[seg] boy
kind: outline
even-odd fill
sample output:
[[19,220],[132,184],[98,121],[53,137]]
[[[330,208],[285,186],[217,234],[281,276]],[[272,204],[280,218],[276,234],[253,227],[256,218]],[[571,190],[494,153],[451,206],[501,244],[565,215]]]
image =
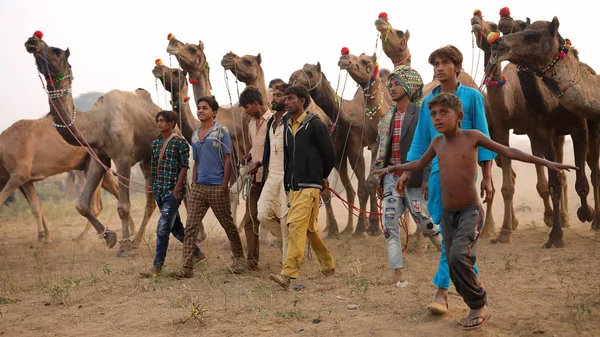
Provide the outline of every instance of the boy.
[[191,249],[194,245],[201,222],[210,207],[220,224],[224,229],[230,242],[233,255],[233,262],[231,268],[234,273],[240,273],[244,271],[244,255],[240,238],[232,217],[229,198],[229,188],[228,184],[231,172],[231,156],[232,148],[230,136],[228,130],[214,120],[219,106],[213,95],[198,98],[198,110],[197,115],[202,124],[192,135],[192,143],[194,164],[193,171],[193,183],[191,187],[187,223],[185,231],[183,254],[183,265],[181,270],[173,274],[174,277],[183,278],[193,277],[193,269],[194,263]]
[[[459,127],[464,115],[460,99],[453,94],[441,93],[429,101],[428,106],[430,110],[431,120],[436,130],[442,134],[435,137],[424,155],[417,161],[389,167],[378,172],[416,171],[422,169],[437,156],[439,169],[443,211],[442,218],[442,228],[451,279],[457,290],[471,310],[462,322],[465,330],[476,329],[486,322],[489,317],[486,302],[486,292],[478,281],[473,269],[476,259],[478,238],[484,217],[475,184],[477,169],[477,152],[479,146],[486,148],[510,159],[542,165],[556,171],[574,169],[579,169],[573,166],[553,162],[530,155],[516,149],[507,147],[493,141],[478,130],[463,130]],[[405,193],[406,183],[398,186],[398,193]]]
[[[402,65],[394,69],[387,79],[387,84],[392,99],[395,103],[381,119],[378,125],[378,139],[379,145],[375,165],[375,169],[381,169],[387,166],[406,162],[406,157],[410,148],[416,126],[419,119],[419,113],[422,96],[423,82],[418,72],[407,66]],[[395,188],[396,183],[401,175],[400,173],[380,177],[383,187],[384,233],[389,265],[394,272],[392,282],[397,287],[406,287],[408,282],[402,271],[402,250],[398,222],[401,215],[408,209],[418,227],[424,235],[428,237],[439,250],[441,249],[441,235],[429,216],[422,195],[422,189],[426,191],[431,165],[429,165],[421,172],[415,172],[408,183],[408,187],[406,196],[397,195]]]
[[[161,272],[166,257],[170,234],[180,241],[184,241],[184,226],[181,221],[178,209],[186,191],[186,177],[189,166],[189,147],[185,139],[175,134],[174,129],[177,122],[177,114],[172,111],[160,111],[156,117],[157,128],[161,134],[152,142],[151,147],[152,154],[151,159],[152,191],[161,214],[157,226],[156,253],[152,268],[147,272],[141,272],[141,276],[148,277],[155,276]],[[205,258],[198,247],[193,245],[195,255],[200,259]]]
[[334,275],[335,267],[330,251],[319,236],[317,222],[320,199],[320,192],[327,183],[326,179],[335,165],[335,150],[327,128],[323,122],[313,113],[305,111],[310,103],[310,96],[306,88],[300,85],[287,87],[286,92],[285,106],[290,116],[286,123],[284,133],[284,182],[285,190],[289,192],[289,202],[290,206],[287,221],[289,231],[286,257],[281,274],[270,274],[270,279],[284,288],[288,288],[292,279],[298,278],[303,259],[306,240],[308,239],[321,265],[321,275],[326,276]]

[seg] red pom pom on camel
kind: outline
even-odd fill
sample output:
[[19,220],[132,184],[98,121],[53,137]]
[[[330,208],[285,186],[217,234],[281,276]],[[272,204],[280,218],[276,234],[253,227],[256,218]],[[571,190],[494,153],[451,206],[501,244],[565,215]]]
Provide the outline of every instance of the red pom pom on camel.
[[380,14],[379,12],[378,18],[382,18],[386,20],[387,22],[388,16],[386,12],[381,12]]
[[167,37],[168,40],[170,40],[176,37],[171,33],[169,33]]
[[482,13],[480,9],[475,9],[473,12],[474,17],[475,15],[482,16]]
[[507,7],[503,7],[500,11],[499,13],[501,17],[509,17],[511,13],[510,14],[510,9]]
[[163,65],[163,63],[161,59],[156,59],[155,62],[156,65],[161,66]]
[[349,49],[347,47],[343,47],[341,50],[341,54],[344,55],[348,55],[349,53]]
[[38,30],[34,32],[33,36],[34,36],[40,39],[40,41],[43,37],[43,33],[40,31]]

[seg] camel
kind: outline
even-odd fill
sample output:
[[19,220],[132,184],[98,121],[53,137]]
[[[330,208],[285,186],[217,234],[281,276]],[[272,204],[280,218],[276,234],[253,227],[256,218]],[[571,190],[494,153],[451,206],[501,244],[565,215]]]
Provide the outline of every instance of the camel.
[[[365,100],[363,90],[358,90],[354,98],[350,101],[337,96],[321,69],[320,63],[315,64],[306,64],[300,69],[292,73],[289,83],[304,86],[308,89],[312,99],[325,113],[333,121],[332,136],[336,150],[340,154],[336,159],[336,169],[346,190],[347,200],[350,204],[354,204],[355,193],[350,181],[347,170],[347,159],[355,173],[358,181],[358,192],[360,209],[365,210],[369,195],[375,200],[375,189],[369,191],[365,178],[366,169],[363,154],[363,148],[368,145],[374,156],[377,150],[377,129],[369,126],[365,112]],[[354,229],[354,236],[362,237],[367,232],[372,235],[377,235],[381,233],[378,216],[371,216],[368,227],[366,216],[362,211],[358,217],[356,229],[353,228],[353,221],[354,213],[352,207],[348,209],[348,222],[343,234],[350,234]],[[337,224],[332,222],[328,224],[329,235],[336,237],[338,231]],[[327,219],[333,218],[333,210],[327,209]]]
[[[376,54],[369,56],[364,53],[358,56],[350,54],[349,49],[344,46],[338,64],[341,70],[346,70],[351,77],[361,88],[366,100],[364,110],[365,116],[369,118],[365,120],[369,129],[377,131],[377,127],[381,116],[388,112],[393,102],[386,86],[383,82],[386,75],[379,76],[379,67]],[[377,147],[372,150],[371,163],[367,180],[367,188],[371,192],[376,190],[379,184],[379,179],[370,173],[374,168]],[[378,211],[377,201],[374,194],[370,193],[370,213],[377,213]],[[371,231],[379,226],[369,226],[369,235],[377,235],[378,231]],[[371,223],[378,222],[378,216],[371,214],[369,218]]]
[[[236,104],[232,107],[220,106],[215,119],[229,130],[233,149],[232,162],[235,166],[231,176],[230,187],[230,199],[234,223],[238,224],[237,217],[237,208],[239,200],[239,194],[243,187],[243,180],[245,176],[244,169],[240,170],[242,159],[246,154],[250,147],[249,143],[248,128],[250,117],[244,113],[242,108]],[[190,43],[185,44],[180,41],[172,34],[168,34],[168,40],[167,53],[176,57],[181,68],[188,73],[193,92],[195,103],[202,96],[211,96],[210,69],[204,51],[204,45],[201,40],[197,45]],[[182,134],[191,145],[191,135],[200,125],[200,121],[195,118],[190,110],[189,114],[183,113],[181,117],[182,121]]]
[[[32,213],[36,220],[38,243],[50,241],[50,235],[39,199],[35,189],[34,182],[43,180],[49,177],[66,172],[78,174],[79,170],[88,170],[90,156],[84,148],[69,145],[55,130],[50,116],[46,116],[39,119],[17,121],[0,134],[0,185],[2,189],[0,193],[0,205],[18,189],[22,192],[30,206]],[[105,174],[102,180],[102,187],[117,198],[117,183],[110,174]],[[92,212],[96,217],[102,209],[99,189],[93,194],[92,203]],[[84,236],[89,226],[89,221],[85,230],[77,237],[78,241]],[[134,231],[133,221],[130,221],[130,231]]]
[[[37,31],[25,43],[26,50],[34,56],[38,70],[48,83],[50,112],[54,126],[62,138],[71,145],[87,148],[93,158],[88,173],[84,192],[77,201],[77,211],[90,221],[96,230],[105,240],[108,247],[112,248],[117,242],[117,234],[103,225],[91,211],[91,199],[107,169],[111,164],[111,159],[115,162],[119,179],[118,193],[119,197],[118,212],[121,220],[122,240],[117,255],[121,257],[129,256],[131,249],[138,246],[141,241],[146,225],[156,206],[151,192],[150,145],[157,135],[155,117],[161,109],[153,103],[150,94],[141,88],[134,92],[110,91],[97,100],[93,107],[88,112],[78,111],[75,107],[71,93],[73,74],[68,59],[71,51],[47,45],[41,32]],[[147,182],[140,187],[146,195],[146,203],[143,221],[133,243],[130,238],[129,229],[130,202],[129,195],[131,167],[139,162]]]
[[575,53],[569,52],[571,48],[571,42],[562,38],[558,31],[559,21],[556,16],[550,21],[535,21],[522,32],[507,35],[502,37],[493,49],[496,62],[508,61],[517,65],[528,68],[540,77],[550,92],[557,97],[561,105],[583,118],[594,120],[600,120],[600,92],[596,89],[600,84],[600,78],[590,67],[579,61]]
[[[592,229],[599,229],[600,223],[600,191],[598,186],[600,173],[599,161],[600,125],[599,121],[577,117],[587,115],[586,112],[573,111],[562,103],[559,97],[552,93],[551,88],[546,86],[543,79],[539,79],[533,69],[521,65],[518,74],[523,88],[527,88],[525,94],[528,98],[527,102],[536,106],[537,110],[542,110],[544,106],[550,111],[542,111],[550,114],[550,118],[545,119],[546,124],[556,128],[555,132],[562,134],[570,134],[573,140],[576,165],[581,168],[577,173],[576,188],[581,200],[582,205],[578,210],[577,215],[581,222],[592,221]],[[549,241],[543,246],[547,248],[553,246],[560,247],[564,246],[562,228],[558,228],[555,215]],[[586,160],[591,172],[591,177],[594,196],[594,210],[587,203],[587,196],[589,192],[589,185],[585,173],[585,166]],[[506,26],[518,27],[516,22],[512,24],[509,9],[504,7],[501,11],[501,21]],[[550,190],[553,198],[553,204],[557,203],[554,199],[561,199],[560,188],[552,194],[553,188],[551,181]],[[580,67],[594,75],[594,70],[584,63],[580,63]],[[574,59],[578,62],[578,52],[573,48],[569,48]],[[499,42],[512,35],[520,34],[513,29],[511,34],[505,34]],[[492,49],[498,50],[498,41],[494,41]],[[566,177],[562,174],[557,182],[561,184]],[[562,144],[561,149],[557,159],[562,159]],[[495,58],[495,62],[499,64],[501,62],[499,58]]]
[[[389,22],[387,13],[383,12],[379,14],[378,18],[375,22],[375,26],[380,35],[383,52],[391,59],[395,66],[404,65],[411,66],[411,55],[408,46],[408,42],[410,35],[408,29],[404,32],[393,28]],[[482,237],[489,237],[494,231],[495,226],[492,213],[493,196],[496,192],[492,182],[493,192],[491,198],[486,207],[486,213],[484,227],[481,234]],[[457,80],[463,85],[475,88],[479,90],[479,87],[472,77],[462,69]],[[485,100],[486,117],[488,121],[488,126],[491,134],[493,131],[492,114],[486,94],[482,93]],[[434,88],[440,85],[439,80],[435,79],[433,81],[424,85],[423,92],[423,97],[427,96],[432,92]],[[512,176],[517,175],[511,171]]]
[[[561,158],[563,154],[564,134],[572,134],[577,165],[585,164],[585,154],[587,150],[587,128],[584,120],[572,115],[551,98],[546,99],[546,105],[534,105],[534,98],[544,94],[531,89],[538,85],[534,82],[528,81],[529,76],[523,71],[518,71],[514,64],[508,64],[502,72],[500,63],[489,64],[491,53],[491,43],[485,38],[498,29],[496,24],[484,21],[480,10],[475,10],[471,22],[478,46],[484,53],[484,62],[486,66],[487,92],[492,107],[494,128],[492,137],[508,147],[510,128],[516,134],[527,134],[531,141],[532,153],[538,157]],[[500,156],[499,160],[503,173],[503,181],[502,192],[505,204],[504,219],[500,235],[491,242],[510,242],[511,233],[518,225],[513,209],[514,181],[511,177],[511,161]],[[548,201],[548,184],[542,166],[536,166],[537,180],[537,189],[544,202],[544,221],[552,226],[554,212]],[[583,170],[578,172],[576,186],[582,201],[581,212],[591,213],[587,201],[587,179]],[[563,227],[568,224],[568,205],[563,197],[558,211]],[[560,176],[561,192],[566,194],[566,176]],[[508,31],[513,31],[522,26],[516,24]],[[525,90],[527,90],[528,101],[525,101]],[[551,118],[546,116],[560,116]],[[582,128],[586,131],[581,133]]]

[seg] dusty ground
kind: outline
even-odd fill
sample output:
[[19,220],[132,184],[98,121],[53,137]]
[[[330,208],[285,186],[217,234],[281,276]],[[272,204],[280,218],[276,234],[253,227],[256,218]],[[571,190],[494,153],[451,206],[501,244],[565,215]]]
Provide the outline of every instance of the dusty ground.
[[[195,334],[221,336],[349,336],[448,336],[459,335],[490,336],[597,336],[599,330],[600,282],[598,278],[600,237],[578,221],[575,215],[579,202],[573,188],[569,189],[571,227],[565,231],[566,249],[541,249],[549,231],[542,223],[540,202],[535,191],[534,168],[523,164],[515,164],[518,177],[515,205],[527,204],[532,210],[516,213],[521,223],[510,245],[492,245],[486,240],[481,241],[478,260],[493,316],[483,329],[464,334],[456,322],[468,309],[455,292],[450,297],[451,314],[445,317],[431,317],[425,310],[435,290],[430,281],[437,267],[438,253],[431,250],[423,254],[407,253],[404,259],[410,287],[398,289],[389,285],[390,275],[382,236],[357,239],[326,240],[337,263],[337,272],[332,278],[313,280],[306,278],[317,271],[316,260],[305,260],[301,278],[297,280],[304,288],[300,291],[283,291],[268,281],[268,273],[280,271],[278,250],[267,245],[261,247],[261,271],[234,276],[228,272],[229,252],[223,233],[209,211],[207,218],[210,237],[202,247],[209,257],[199,265],[195,278],[181,281],[168,278],[142,279],[137,274],[151,265],[154,249],[154,234],[157,212],[152,218],[144,246],[135,252],[134,257],[126,259],[116,257],[116,248],[110,250],[91,234],[81,244],[71,241],[83,228],[84,222],[74,209],[72,201],[45,201],[44,208],[53,238],[52,243],[35,249],[35,221],[27,210],[17,212],[3,207],[0,215],[0,336],[183,336]],[[105,208],[99,219],[114,229],[119,227],[115,200],[104,197]],[[182,245],[173,240],[168,253],[166,270],[177,269]],[[498,191],[494,208],[497,227],[502,222],[499,170],[495,166],[494,175]],[[135,222],[139,223],[142,215],[142,200],[136,194],[133,205]],[[345,209],[336,201],[338,220],[342,227],[345,222]],[[358,310],[348,310],[347,304],[359,304]],[[569,183],[574,185],[574,174],[568,173]],[[324,214],[320,214],[320,225],[324,226]],[[572,162],[572,156],[567,154],[567,161]]]

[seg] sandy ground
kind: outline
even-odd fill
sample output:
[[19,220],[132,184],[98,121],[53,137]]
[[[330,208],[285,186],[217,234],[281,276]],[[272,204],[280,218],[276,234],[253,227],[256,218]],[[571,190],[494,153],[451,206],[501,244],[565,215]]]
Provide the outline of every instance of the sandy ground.
[[[311,280],[307,278],[318,270],[317,260],[306,258],[298,284],[302,284],[301,291],[283,291],[268,280],[268,274],[280,271],[279,250],[266,244],[261,247],[261,271],[234,276],[229,272],[230,254],[223,232],[209,210],[206,220],[210,238],[202,246],[208,258],[199,264],[194,279],[176,280],[165,277],[142,279],[137,274],[152,265],[157,211],[152,218],[144,242],[131,258],[117,258],[117,248],[109,249],[92,234],[80,243],[71,240],[82,230],[85,223],[75,210],[72,201],[48,201],[43,204],[53,238],[50,244],[35,248],[35,221],[28,211],[16,213],[3,210],[0,214],[0,336],[186,336],[191,335],[232,336],[530,336],[597,336],[599,331],[600,283],[598,279],[600,236],[578,221],[576,215],[579,200],[573,188],[575,175],[568,172],[571,227],[565,230],[565,249],[541,249],[549,230],[542,222],[542,205],[535,189],[535,174],[533,166],[516,163],[517,183],[515,206],[526,205],[532,209],[517,213],[520,224],[511,244],[491,245],[488,240],[481,240],[478,260],[493,316],[482,330],[464,333],[455,321],[467,312],[467,307],[451,287],[450,314],[444,317],[430,317],[425,308],[436,290],[430,281],[436,270],[439,253],[430,248],[426,253],[410,252],[404,255],[405,271],[410,283],[407,288],[397,289],[389,284],[391,273],[387,265],[386,252],[382,236],[357,239],[348,237],[326,240],[336,261],[336,273],[332,278]],[[104,210],[99,219],[114,229],[120,226],[114,198],[104,198]],[[502,206],[500,169],[493,167],[497,192],[493,214],[498,227],[501,223]],[[173,239],[169,248],[165,270],[176,270],[181,257],[181,244]],[[136,194],[132,206],[134,219],[138,225],[143,211],[143,200]],[[338,221],[343,230],[347,212],[337,199],[334,203]],[[566,161],[572,163],[572,151],[566,150]],[[348,304],[359,304],[359,309],[349,310]],[[324,228],[325,219],[322,211],[319,224]],[[238,213],[241,220],[243,203]]]

